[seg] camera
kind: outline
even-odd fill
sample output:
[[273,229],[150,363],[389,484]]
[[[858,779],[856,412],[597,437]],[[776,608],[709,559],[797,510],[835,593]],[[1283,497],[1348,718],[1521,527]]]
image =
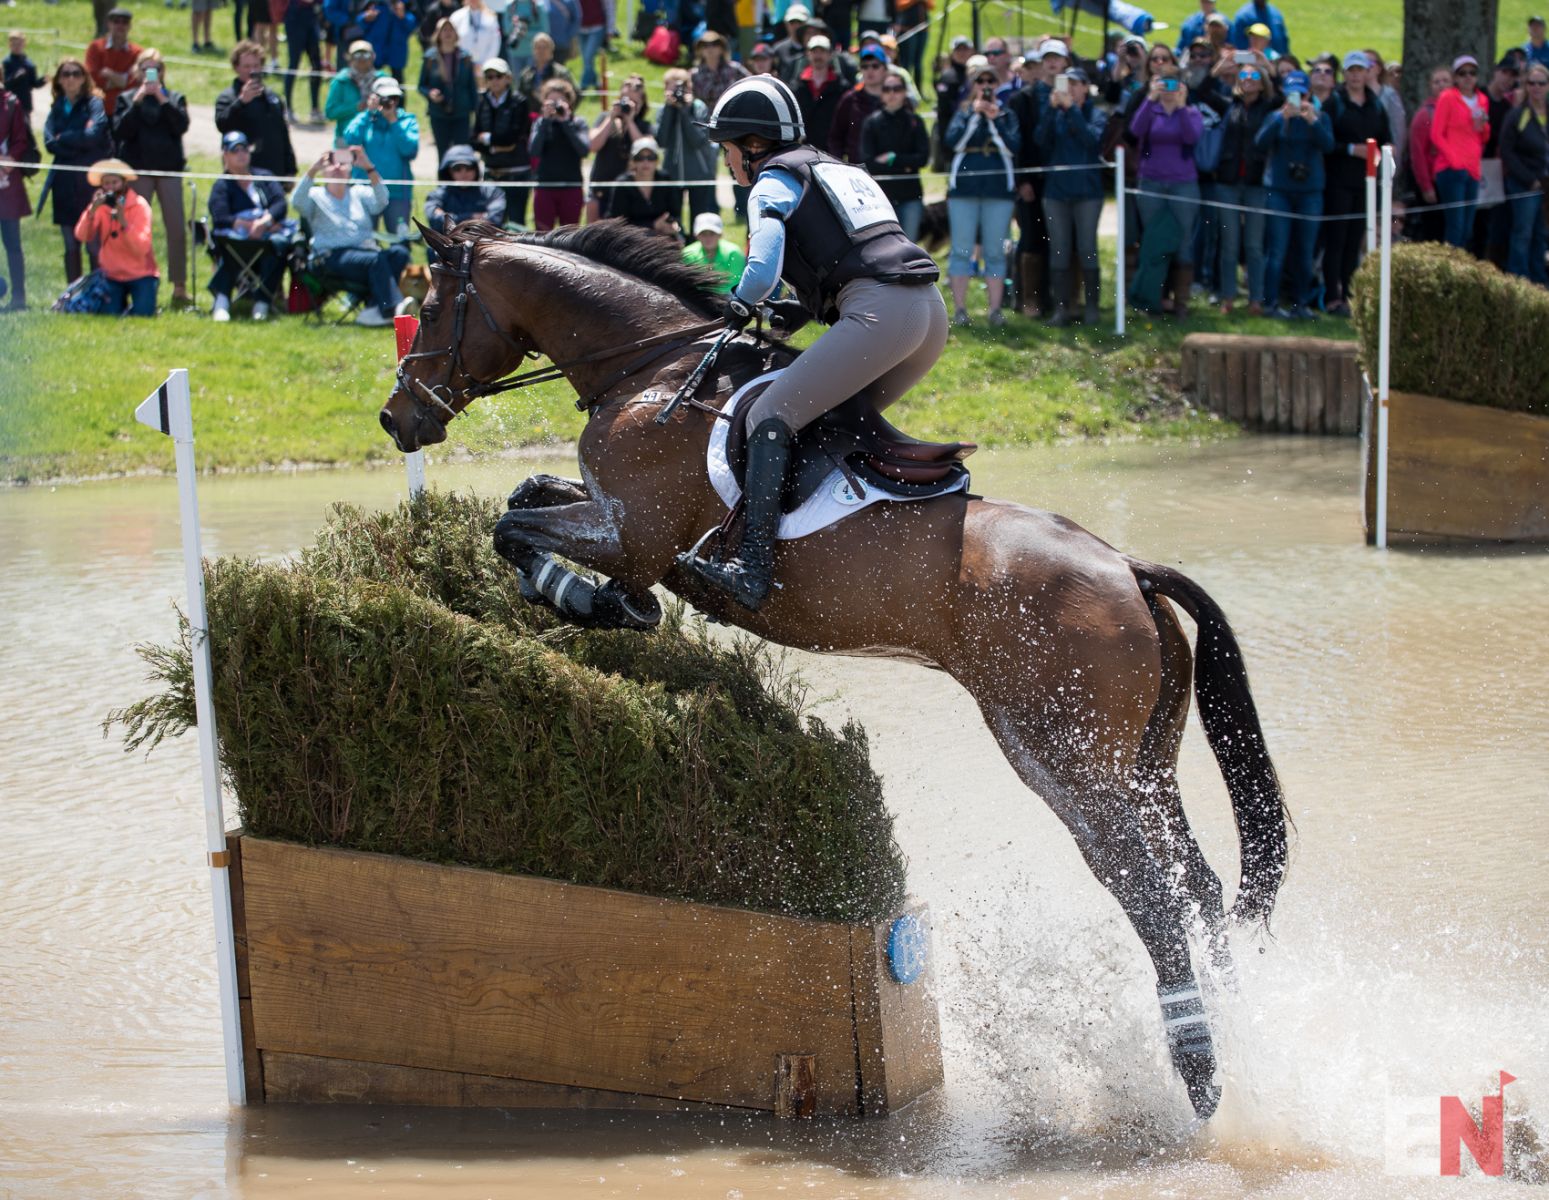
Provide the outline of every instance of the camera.
[[1291,179],[1296,182],[1304,182],[1310,177],[1310,166],[1304,162],[1290,162],[1288,166],[1288,172]]
[[1234,52],[1234,62],[1240,66],[1245,65],[1251,65],[1255,63],[1255,57],[1251,51],[1238,50]]
[[671,93],[671,97],[676,103],[681,103],[688,97],[688,89],[685,85],[680,84],[675,85]]
[[981,88],[980,96],[983,101],[993,101],[995,90],[993,86],[987,85]]
[[1162,80],[1161,89],[1165,92],[1175,92],[1180,90],[1180,81],[1176,78],[1166,78]]

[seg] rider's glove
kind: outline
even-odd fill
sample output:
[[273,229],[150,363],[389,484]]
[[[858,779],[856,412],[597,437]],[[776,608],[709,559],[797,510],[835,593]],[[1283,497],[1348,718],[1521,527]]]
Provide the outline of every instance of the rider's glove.
[[801,302],[793,300],[768,301],[767,306],[771,311],[771,326],[783,334],[789,335],[795,333],[813,319],[811,314]]
[[754,309],[733,295],[728,297],[723,307],[722,316],[725,324],[736,330],[741,331],[750,323],[754,315]]

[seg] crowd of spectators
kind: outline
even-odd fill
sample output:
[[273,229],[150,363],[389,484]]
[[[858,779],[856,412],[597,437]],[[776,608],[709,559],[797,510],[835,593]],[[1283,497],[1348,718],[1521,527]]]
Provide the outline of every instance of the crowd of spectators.
[[[1429,70],[1426,103],[1410,114],[1398,94],[1402,68],[1367,48],[1297,57],[1286,17],[1266,0],[1249,0],[1232,16],[1201,0],[1172,43],[1118,32],[1086,57],[1061,38],[956,40],[925,80],[926,0],[828,0],[821,19],[801,3],[772,6],[757,29],[748,4],[669,5],[668,23],[704,14],[654,96],[642,75],[627,75],[592,117],[599,57],[617,32],[613,0],[253,0],[235,14],[231,81],[214,103],[225,174],[208,193],[211,245],[247,244],[243,270],[219,254],[211,285],[216,320],[230,320],[237,289],[255,294],[252,316],[265,319],[281,297],[286,262],[304,261],[362,295],[361,323],[381,324],[405,304],[396,277],[411,256],[411,216],[438,230],[472,219],[539,229],[614,216],[680,242],[686,255],[734,278],[737,249],[725,240],[715,183],[719,158],[701,126],[727,87],[750,74],[777,73],[795,92],[811,143],[878,176],[909,236],[944,226],[955,323],[968,323],[968,291],[983,278],[991,324],[1013,311],[1059,325],[1099,319],[1098,231],[1118,146],[1126,146],[1124,266],[1134,306],[1184,317],[1193,302],[1290,318],[1349,314],[1349,284],[1365,249],[1367,144],[1392,145],[1399,162],[1402,235],[1460,245],[1542,285],[1546,280],[1545,182],[1549,175],[1549,47],[1542,18],[1488,72],[1467,52]],[[14,308],[27,303],[19,220],[32,211],[26,183],[44,148],[53,157],[44,184],[72,286],[92,271],[111,311],[153,314],[164,281],[173,307],[187,307],[190,217],[184,209],[188,101],[170,82],[165,55],[132,40],[132,12],[113,7],[84,53],[40,73],[19,34],[10,36],[0,100],[0,155],[25,165],[0,170],[0,223]],[[298,78],[309,85],[311,125],[331,128],[334,149],[298,173],[293,102]],[[435,147],[439,181],[416,213],[411,180],[425,122]],[[944,215],[928,220],[921,173],[932,166],[946,177]],[[209,0],[193,0],[193,50],[210,54]],[[40,135],[33,132],[34,93],[50,89]],[[290,66],[275,89],[281,28]]]

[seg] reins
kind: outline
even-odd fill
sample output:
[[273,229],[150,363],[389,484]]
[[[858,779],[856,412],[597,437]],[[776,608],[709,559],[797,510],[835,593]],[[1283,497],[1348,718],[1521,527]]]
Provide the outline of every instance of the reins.
[[[455,299],[451,343],[443,349],[415,351],[401,358],[397,373],[398,385],[408,391],[415,386],[442,415],[443,424],[453,419],[475,399],[559,379],[575,367],[606,360],[636,350],[646,350],[611,375],[601,386],[576,400],[577,409],[588,411],[600,404],[621,383],[658,360],[723,327],[721,319],[711,319],[686,328],[660,333],[597,351],[564,362],[509,375],[489,382],[474,379],[463,365],[462,345],[470,299],[477,305],[489,330],[526,358],[535,359],[540,353],[520,345],[501,328],[472,281],[473,254],[481,239],[462,243],[461,261],[455,268],[439,261],[431,269],[464,281]],[[444,382],[431,386],[407,376],[404,368],[408,362],[445,356],[448,360]],[[459,390],[451,385],[460,367],[473,382]]]

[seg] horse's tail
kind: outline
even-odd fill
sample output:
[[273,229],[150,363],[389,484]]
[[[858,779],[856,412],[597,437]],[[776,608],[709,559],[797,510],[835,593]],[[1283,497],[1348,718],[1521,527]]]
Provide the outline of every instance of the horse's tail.
[[1194,683],[1202,725],[1228,788],[1240,840],[1241,879],[1231,915],[1242,921],[1267,923],[1287,867],[1290,822],[1278,777],[1267,748],[1238,643],[1224,613],[1204,589],[1177,570],[1125,556],[1142,590],[1165,596],[1181,605],[1198,626]]

